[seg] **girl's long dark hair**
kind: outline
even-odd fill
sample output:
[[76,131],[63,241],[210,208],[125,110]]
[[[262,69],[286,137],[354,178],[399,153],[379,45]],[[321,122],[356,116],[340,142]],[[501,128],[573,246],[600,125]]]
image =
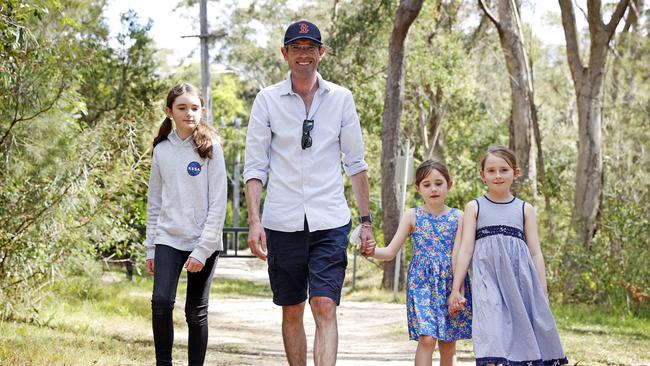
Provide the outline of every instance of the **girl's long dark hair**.
[[[201,158],[206,158],[211,159],[213,155],[213,139],[219,139],[216,130],[202,119],[192,133],[192,138],[198,153]],[[166,106],[171,109],[176,98],[182,94],[187,93],[198,96],[202,107],[204,106],[204,101],[200,90],[192,84],[186,83],[181,83],[172,88],[167,95],[166,102]],[[165,140],[172,131],[172,118],[166,117],[163,121],[156,136],[153,141],[153,147]]]

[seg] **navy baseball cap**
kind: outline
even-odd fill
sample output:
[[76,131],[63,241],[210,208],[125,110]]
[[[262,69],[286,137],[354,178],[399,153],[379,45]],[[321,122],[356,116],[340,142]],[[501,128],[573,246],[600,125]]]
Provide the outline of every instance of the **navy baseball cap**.
[[302,39],[307,39],[313,41],[318,44],[322,46],[321,36],[320,32],[317,26],[309,21],[304,20],[300,20],[295,22],[288,26],[284,36],[284,44],[285,46],[290,43],[297,40]]

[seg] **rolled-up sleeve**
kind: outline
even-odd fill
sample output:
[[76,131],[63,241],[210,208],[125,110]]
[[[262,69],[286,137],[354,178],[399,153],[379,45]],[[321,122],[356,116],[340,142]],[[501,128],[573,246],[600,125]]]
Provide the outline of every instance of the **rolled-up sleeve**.
[[343,111],[340,137],[343,166],[347,175],[351,176],[368,169],[368,165],[364,159],[364,145],[360,123],[352,95],[348,90],[343,105]]
[[271,132],[269,118],[268,108],[262,94],[258,94],[253,104],[250,118],[247,130],[245,152],[244,183],[251,179],[259,179],[263,185],[267,183],[270,155]]

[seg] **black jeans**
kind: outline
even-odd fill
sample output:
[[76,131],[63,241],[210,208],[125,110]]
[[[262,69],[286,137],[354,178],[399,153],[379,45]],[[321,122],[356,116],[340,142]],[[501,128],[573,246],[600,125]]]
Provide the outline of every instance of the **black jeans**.
[[[172,348],[174,335],[172,315],[180,273],[191,252],[181,251],[165,245],[156,245],[154,264],[154,281],[152,301],[152,322],[157,366],[165,366],[172,365]],[[203,365],[207,346],[208,334],[208,305],[210,286],[216,261],[219,253],[215,252],[211,257],[207,259],[204,268],[199,272],[187,273],[187,290],[185,308],[185,313],[189,331],[188,342],[188,360],[190,366]]]

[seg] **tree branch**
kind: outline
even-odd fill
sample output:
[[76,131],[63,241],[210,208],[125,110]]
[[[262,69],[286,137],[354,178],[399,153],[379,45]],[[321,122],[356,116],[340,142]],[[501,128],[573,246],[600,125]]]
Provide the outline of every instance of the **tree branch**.
[[464,48],[469,54],[474,48],[478,42],[479,37],[481,37],[487,25],[487,19],[486,15],[482,12],[480,19],[479,25],[477,27],[466,39],[464,43]]
[[9,127],[5,132],[0,140],[0,146],[4,143],[10,132],[17,123],[31,120],[48,111],[53,107],[60,98],[62,94],[66,87],[65,81],[62,80],[58,91],[56,95],[47,106],[28,117],[22,117],[18,118],[17,113],[19,106],[18,99],[18,95],[16,98],[16,113],[14,114],[14,118]]
[[588,16],[586,11],[576,2],[578,1],[574,1],[575,3],[575,5],[580,11],[583,15],[585,20],[588,20]]
[[631,27],[637,25],[642,10],[643,4],[643,0],[634,0],[629,3],[629,7],[630,11],[628,11],[628,15],[622,33],[628,33]]
[[479,0],[478,2],[479,6],[483,11],[488,18],[492,21],[497,29],[500,29],[500,24],[499,22],[489,8],[485,3],[484,0]]
[[562,23],[564,31],[566,43],[568,63],[576,86],[582,85],[584,67],[580,59],[580,52],[577,33],[575,15],[572,0],[558,0],[560,6]]
[[[74,178],[69,180],[68,184],[58,196],[54,199],[53,199],[51,204],[43,206],[40,210],[30,217],[26,218],[14,231],[14,236],[10,240],[10,242],[15,241],[26,230],[32,225],[37,222],[39,218],[43,216],[47,211],[61,203],[63,199],[81,176],[84,174],[84,169],[80,169],[77,174],[73,177],[67,177],[70,178]],[[93,161],[97,153],[90,157],[89,161]]]
[[415,96],[416,102],[418,109],[418,128],[420,135],[420,137],[425,149],[429,149],[428,135],[426,129],[426,122],[425,118],[426,112],[424,104],[422,98],[422,94],[419,86],[415,86]]
[[605,27],[606,32],[608,41],[610,41],[619,23],[623,17],[627,8],[628,8],[629,0],[621,0],[618,4],[609,22]]
[[591,35],[591,39],[593,40],[597,38],[597,34],[604,30],[605,25],[602,19],[602,2],[599,0],[591,0],[587,2],[587,19],[589,26],[589,31]]

